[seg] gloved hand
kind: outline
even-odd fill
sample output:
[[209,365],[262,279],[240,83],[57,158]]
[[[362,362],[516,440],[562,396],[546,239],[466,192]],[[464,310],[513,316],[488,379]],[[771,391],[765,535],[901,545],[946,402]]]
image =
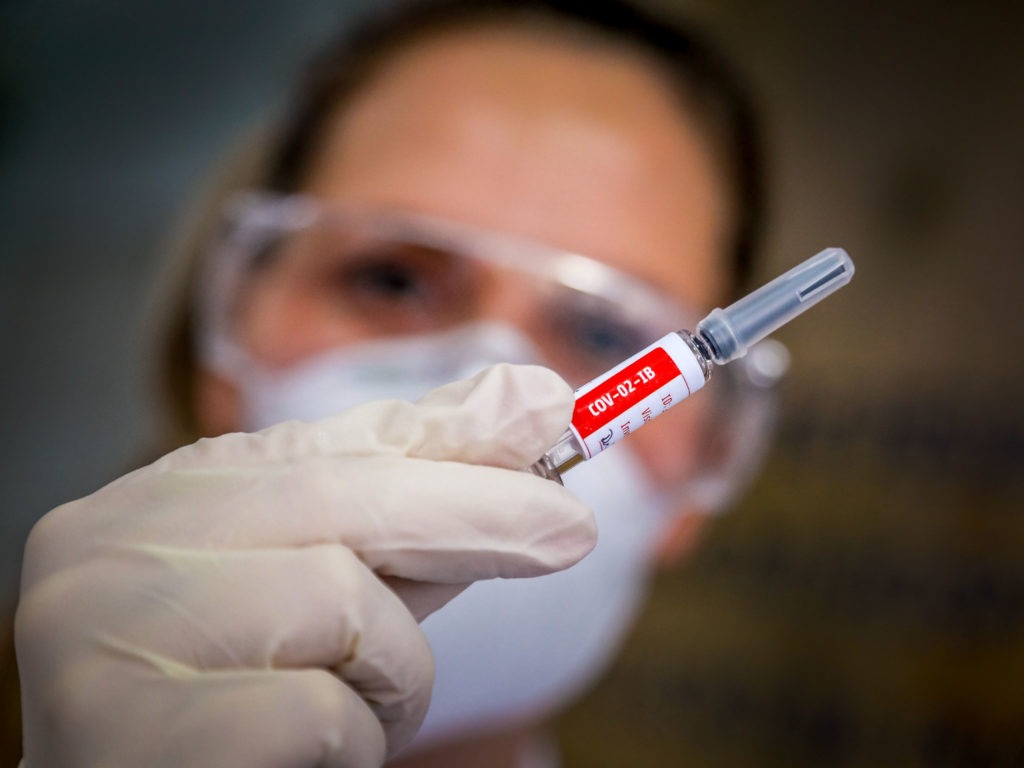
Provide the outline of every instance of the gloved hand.
[[431,656],[417,621],[474,579],[536,576],[566,567],[585,555],[595,542],[591,513],[557,484],[517,470],[535,461],[560,435],[571,417],[572,393],[563,381],[543,368],[503,365],[432,392],[416,405],[397,401],[374,402],[320,422],[283,424],[255,434],[232,434],[184,447],[78,501],[57,508],[36,524],[27,547],[15,636],[23,687],[26,768],[238,766],[378,766],[414,735],[428,707],[433,671]]

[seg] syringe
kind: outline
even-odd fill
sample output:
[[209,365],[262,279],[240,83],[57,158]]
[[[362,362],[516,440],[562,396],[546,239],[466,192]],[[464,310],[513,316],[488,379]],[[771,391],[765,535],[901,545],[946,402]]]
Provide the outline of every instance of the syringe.
[[697,324],[695,331],[681,330],[671,332],[623,362],[577,389],[571,424],[555,445],[528,471],[561,483],[561,474],[582,461],[592,458],[695,392],[710,379],[714,365],[723,365],[744,355],[750,347],[849,282],[854,272],[853,262],[842,248],[827,248],[724,309],[716,308]]

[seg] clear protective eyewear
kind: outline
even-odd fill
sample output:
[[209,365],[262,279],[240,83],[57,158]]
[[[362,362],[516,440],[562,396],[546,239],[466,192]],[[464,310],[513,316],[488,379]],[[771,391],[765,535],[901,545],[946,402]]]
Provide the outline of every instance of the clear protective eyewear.
[[208,296],[201,307],[205,323],[234,335],[245,308],[244,295],[258,277],[272,273],[279,290],[291,292],[306,305],[306,314],[327,323],[347,324],[366,338],[439,332],[486,316],[488,291],[515,280],[525,330],[542,352],[546,363],[577,386],[639,349],[669,327],[686,327],[700,319],[700,314],[640,280],[594,259],[523,239],[491,233],[416,214],[327,205],[308,197],[248,195],[234,199],[228,206],[228,230],[205,282]]
[[[484,231],[449,221],[408,212],[375,210],[331,204],[307,196],[252,193],[232,198],[226,209],[226,229],[211,252],[198,297],[201,355],[214,356],[208,348],[224,338],[244,347],[245,321],[261,285],[273,285],[276,307],[301,307],[304,332],[321,339],[351,340],[434,333],[486,318],[495,286],[512,287],[522,307],[516,322],[535,344],[545,363],[575,387],[604,372],[671,329],[694,327],[703,314],[638,278],[592,258],[518,237]],[[749,476],[759,461],[775,408],[772,393],[789,360],[782,345],[770,341],[756,346],[746,358],[716,373],[715,395],[681,409],[697,407],[716,412],[703,420],[715,425],[704,440],[716,463],[734,465],[728,474],[706,472],[703,492],[691,481],[689,490],[714,499],[731,495],[739,475]],[[717,501],[697,501],[704,507],[721,506]]]

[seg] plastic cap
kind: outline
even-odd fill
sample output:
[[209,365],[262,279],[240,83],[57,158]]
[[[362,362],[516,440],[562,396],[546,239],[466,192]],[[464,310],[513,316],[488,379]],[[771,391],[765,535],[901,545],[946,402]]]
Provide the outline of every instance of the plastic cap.
[[854,263],[842,248],[829,248],[824,250],[724,309],[717,308],[697,325],[696,332],[709,346],[715,363],[722,364],[743,356],[748,348],[849,282],[854,272]]

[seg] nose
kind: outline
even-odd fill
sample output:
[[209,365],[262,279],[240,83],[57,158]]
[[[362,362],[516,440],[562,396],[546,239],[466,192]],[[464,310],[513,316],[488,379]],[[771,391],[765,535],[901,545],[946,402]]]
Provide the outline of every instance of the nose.
[[497,323],[515,329],[527,338],[541,358],[539,362],[565,375],[566,357],[565,350],[560,348],[558,329],[552,326],[554,313],[549,305],[551,298],[542,281],[528,273],[505,269],[495,269],[489,273],[480,288],[474,320]]
[[540,345],[544,342],[542,331],[544,314],[540,288],[536,280],[527,275],[505,270],[494,270],[488,274],[478,300],[477,319],[509,325],[528,335],[535,344]]

